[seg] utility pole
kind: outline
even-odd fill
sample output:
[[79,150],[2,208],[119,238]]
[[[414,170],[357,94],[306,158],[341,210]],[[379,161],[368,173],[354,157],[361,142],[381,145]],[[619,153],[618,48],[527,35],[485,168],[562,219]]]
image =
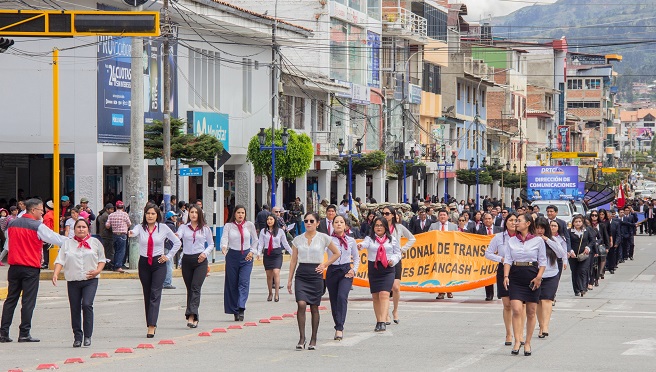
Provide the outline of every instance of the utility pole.
[[164,16],[162,33],[164,37],[163,44],[163,185],[164,213],[171,210],[170,202],[171,198],[171,130],[170,105],[171,86],[170,65],[169,61],[170,49],[170,39],[171,33],[169,7],[169,0],[164,0],[163,4],[164,8]]
[[[147,176],[144,160],[144,123],[143,74],[143,37],[136,36],[132,38],[131,65],[131,121],[130,164],[126,187],[123,200],[130,206],[130,218],[133,225],[141,222],[147,195],[147,188],[146,184]],[[136,269],[139,255],[136,239],[131,239],[129,246],[129,269]],[[133,10],[138,12],[143,10],[141,5]]]
[[[275,159],[275,152],[274,145],[276,124],[279,119],[279,88],[280,82],[279,59],[279,47],[276,41],[277,25],[277,7],[278,1],[276,0],[274,7],[274,20],[272,28],[272,54],[271,77],[272,102],[271,103],[272,116],[271,129],[271,143],[272,159]],[[275,207],[277,203],[276,196],[276,184],[274,163],[272,163],[271,188],[271,208]]]

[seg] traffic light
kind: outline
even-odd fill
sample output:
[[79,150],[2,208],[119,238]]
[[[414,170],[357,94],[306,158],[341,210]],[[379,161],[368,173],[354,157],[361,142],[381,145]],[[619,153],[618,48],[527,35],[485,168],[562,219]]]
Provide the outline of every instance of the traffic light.
[[14,45],[14,40],[12,39],[4,38],[0,38],[0,53],[2,53],[6,51],[13,45]]

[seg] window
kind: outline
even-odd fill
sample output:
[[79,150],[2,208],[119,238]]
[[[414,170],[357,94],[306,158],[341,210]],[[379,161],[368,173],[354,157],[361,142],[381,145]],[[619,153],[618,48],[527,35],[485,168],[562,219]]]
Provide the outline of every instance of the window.
[[318,101],[317,108],[317,130],[320,131],[326,131],[327,129],[325,126],[325,111],[326,113],[325,103],[322,101]]
[[252,109],[252,60],[244,58],[242,59],[243,67],[242,65],[243,79],[242,83],[243,101],[243,112],[250,113]]
[[380,137],[381,117],[381,106],[376,104],[371,104],[367,106],[367,115],[368,117],[366,121],[366,136],[365,141],[367,150],[380,150],[380,143],[381,135]]
[[441,84],[440,75],[441,71],[440,66],[429,64],[431,63],[424,63],[423,73],[422,90],[428,92],[436,94],[441,94]]
[[459,149],[461,145],[461,142],[462,128],[456,128],[456,147]]
[[601,79],[597,78],[593,78],[589,79],[585,79],[585,89],[601,89]]
[[548,111],[552,111],[553,109],[553,97],[551,96],[547,96],[546,99],[546,108]]
[[348,81],[348,56],[349,52],[347,48],[347,24],[332,17],[331,21],[330,36],[330,52],[331,68],[330,77],[337,80]]
[[189,49],[188,76],[189,87],[188,102],[190,106],[199,108],[202,107],[212,109],[219,110],[220,106],[220,53],[201,49]]
[[375,19],[379,21],[381,20],[381,0],[367,0],[367,12],[368,16]]
[[471,147],[471,137],[472,131],[468,130],[466,130],[466,149],[470,149]]
[[305,105],[305,99],[300,97],[294,97],[294,129],[298,129],[302,130],[305,129],[304,123]]
[[571,102],[567,102],[567,108],[571,109],[580,108],[600,108],[601,106],[599,101],[569,101]]
[[462,100],[461,87],[461,83],[457,83],[457,101]]
[[481,92],[481,106],[484,107],[486,106],[486,92],[487,91],[483,90]]
[[292,119],[290,113],[293,112],[293,102],[294,96],[284,96],[280,97],[279,106],[279,119],[282,127],[290,128]]
[[468,84],[466,87],[466,101],[467,103],[471,103],[471,88]]
[[582,79],[568,79],[567,84],[567,89],[574,90],[584,89],[583,88],[583,83]]

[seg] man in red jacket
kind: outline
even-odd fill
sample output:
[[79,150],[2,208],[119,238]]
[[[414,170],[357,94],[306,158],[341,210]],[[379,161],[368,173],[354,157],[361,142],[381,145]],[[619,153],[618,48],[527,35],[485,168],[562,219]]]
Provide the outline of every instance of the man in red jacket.
[[13,318],[14,312],[22,291],[22,302],[20,332],[18,342],[39,342],[40,340],[30,336],[32,314],[35,307],[39,284],[39,279],[42,256],[42,247],[44,242],[60,246],[68,239],[55,233],[40,221],[44,212],[43,202],[38,199],[30,199],[25,202],[27,212],[21,217],[11,221],[7,230],[8,239],[7,246],[9,250],[8,262],[11,266],[8,271],[8,293],[3,307],[0,328],[0,343],[13,342],[9,335],[9,331]]

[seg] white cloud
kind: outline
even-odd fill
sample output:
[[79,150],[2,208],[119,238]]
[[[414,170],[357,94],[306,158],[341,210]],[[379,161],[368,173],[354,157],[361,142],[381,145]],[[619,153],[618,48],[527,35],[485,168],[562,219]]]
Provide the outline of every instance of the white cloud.
[[514,0],[510,1],[498,0],[450,0],[451,3],[461,2],[466,4],[468,9],[468,16],[465,17],[466,20],[476,22],[482,19],[489,19],[489,17],[495,17],[507,15],[523,7],[532,5],[537,3],[539,4],[552,3],[557,0],[536,0],[535,2]]

